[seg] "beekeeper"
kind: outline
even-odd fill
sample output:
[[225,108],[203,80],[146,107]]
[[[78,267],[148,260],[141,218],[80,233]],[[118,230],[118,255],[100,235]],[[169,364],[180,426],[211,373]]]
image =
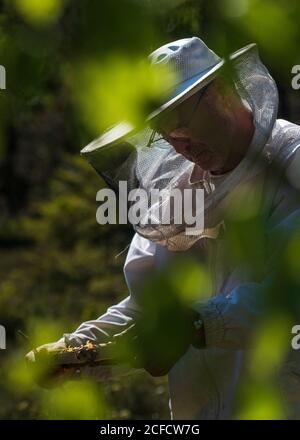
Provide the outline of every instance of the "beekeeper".
[[[185,317],[187,331],[182,339],[179,334],[173,334],[173,342],[178,340],[178,348],[164,365],[160,365],[160,358],[153,359],[154,365],[144,367],[156,375],[168,373],[171,415],[175,419],[231,419],[236,404],[237,390],[256,320],[261,312],[257,298],[264,288],[267,278],[254,279],[238,267],[232,267],[222,251],[223,238],[226,230],[221,212],[232,194],[242,187],[258,189],[262,209],[266,213],[270,230],[282,231],[281,226],[297,222],[299,202],[291,188],[299,178],[296,172],[298,157],[297,150],[300,143],[300,127],[284,120],[277,119],[278,95],[276,84],[259,58],[256,44],[251,44],[235,52],[226,60],[219,58],[198,36],[174,41],[159,48],[150,55],[152,63],[162,65],[174,72],[177,83],[168,99],[148,117],[149,127],[137,143],[134,152],[129,148],[136,136],[131,125],[123,123],[110,130],[83,150],[94,167],[112,187],[120,180],[126,180],[133,187],[140,187],[150,191],[155,188],[189,187],[203,188],[205,192],[204,229],[198,236],[185,234],[185,224],[143,224],[135,226],[136,233],[132,240],[125,263],[124,272],[130,295],[116,305],[109,307],[106,313],[98,318],[81,324],[73,333],[65,334],[60,341],[43,347],[50,351],[61,346],[78,346],[88,341],[105,342],[130,327],[138,317],[148,314],[139,307],[143,281],[176,255],[187,255],[191,252],[206,254],[211,272],[211,298],[194,302]],[[300,365],[297,361],[298,375],[297,381],[285,370],[283,398],[288,408],[287,417],[300,417]],[[99,157],[115,145],[122,145],[123,151],[128,151],[122,163],[116,162],[102,166]],[[278,168],[275,181],[269,178],[269,170],[275,163]]]

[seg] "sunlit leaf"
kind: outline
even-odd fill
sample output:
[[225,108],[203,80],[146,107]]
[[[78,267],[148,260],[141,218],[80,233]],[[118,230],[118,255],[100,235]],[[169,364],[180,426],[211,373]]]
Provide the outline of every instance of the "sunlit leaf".
[[141,126],[146,116],[159,105],[162,100],[172,89],[174,78],[171,74],[161,67],[153,67],[145,60],[127,59],[121,56],[115,56],[101,62],[87,61],[80,67],[74,83],[75,89],[74,91],[82,112],[82,118],[90,129],[96,134],[100,133],[103,129],[121,121],[127,121],[137,126]]
[[206,268],[198,262],[197,263],[193,260],[185,258],[175,265],[170,268],[170,282],[179,297],[186,303],[203,299],[208,297],[211,291],[211,278]]
[[244,404],[240,407],[236,416],[237,419],[248,420],[276,420],[284,418],[284,410],[280,394],[275,383],[261,382],[253,382],[245,386],[245,395]]
[[44,319],[31,318],[28,327],[29,337],[30,343],[33,348],[42,345],[46,343],[53,342],[60,338],[62,336],[63,328],[63,324],[59,322],[54,322],[50,320]]
[[249,364],[252,374],[256,377],[267,378],[273,374],[279,366],[287,352],[290,348],[290,344],[292,323],[290,317],[283,314],[279,315],[273,312],[269,317],[264,320],[258,330],[254,342],[254,348]]
[[28,21],[35,24],[47,24],[52,22],[58,18],[65,4],[66,0],[14,0],[15,5],[17,9],[24,17]]
[[102,419],[105,417],[106,407],[102,394],[98,386],[87,381],[82,381],[80,382],[70,382],[59,388],[49,391],[43,395],[42,405],[45,413],[49,419],[78,420]]
[[6,365],[6,374],[7,386],[16,394],[20,394],[31,392],[36,386],[34,379],[33,373],[27,365],[23,356],[17,355],[9,359]]

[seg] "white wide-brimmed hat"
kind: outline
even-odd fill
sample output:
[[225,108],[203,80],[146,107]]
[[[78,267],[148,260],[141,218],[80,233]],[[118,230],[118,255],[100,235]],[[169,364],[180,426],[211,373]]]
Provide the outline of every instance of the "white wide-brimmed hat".
[[[168,97],[166,101],[148,115],[146,122],[149,122],[160,115],[164,112],[172,109],[206,86],[217,76],[225,61],[216,54],[198,37],[192,37],[174,41],[164,45],[153,52],[148,56],[152,65],[162,65],[167,69],[174,74],[176,83],[165,93]],[[106,131],[91,144],[81,151],[84,154],[89,154],[93,148],[97,149],[117,143],[134,133],[137,129],[131,123],[123,121]],[[246,52],[257,46],[253,43],[233,53],[228,59],[235,60]]]

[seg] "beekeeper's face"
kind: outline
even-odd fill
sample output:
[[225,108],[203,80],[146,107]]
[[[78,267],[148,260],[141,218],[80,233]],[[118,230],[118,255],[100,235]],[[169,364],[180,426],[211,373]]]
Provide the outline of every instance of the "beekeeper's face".
[[177,152],[198,165],[203,169],[216,173],[223,173],[234,168],[244,156],[252,138],[254,130],[252,119],[252,114],[243,104],[236,92],[224,80],[216,79],[202,91],[198,92],[171,111],[160,118],[155,127]]

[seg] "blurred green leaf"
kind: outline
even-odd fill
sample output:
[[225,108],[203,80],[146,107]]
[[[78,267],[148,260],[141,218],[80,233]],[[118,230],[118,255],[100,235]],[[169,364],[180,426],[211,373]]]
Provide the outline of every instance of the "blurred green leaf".
[[254,342],[254,348],[249,362],[249,367],[253,376],[262,380],[272,377],[272,373],[276,373],[276,369],[279,368],[287,352],[290,348],[292,321],[288,315],[271,313],[269,314],[271,315],[265,318],[257,330]]
[[51,23],[57,19],[62,11],[65,4],[67,0],[13,0],[16,8],[23,17],[29,22],[36,24],[46,24]]
[[99,386],[87,381],[83,381],[79,382],[71,382],[66,384],[62,387],[58,388],[46,393],[44,393],[42,403],[43,409],[48,419],[69,420],[100,420],[106,418],[106,406]]
[[189,258],[183,258],[178,262],[170,267],[168,275],[170,280],[170,284],[180,299],[187,304],[191,304],[193,301],[202,300],[209,297],[212,288],[210,275],[204,265]]
[[143,59],[127,59],[120,55],[98,62],[86,60],[79,68],[74,84],[74,92],[81,109],[83,119],[92,132],[97,134],[104,129],[121,121],[127,121],[137,126],[142,126],[147,115],[158,106],[172,89],[175,77],[162,67],[155,67]]
[[245,387],[245,403],[240,407],[236,417],[239,420],[278,420],[284,418],[284,409],[282,405],[282,399],[275,383],[263,382],[257,383],[248,383]]

